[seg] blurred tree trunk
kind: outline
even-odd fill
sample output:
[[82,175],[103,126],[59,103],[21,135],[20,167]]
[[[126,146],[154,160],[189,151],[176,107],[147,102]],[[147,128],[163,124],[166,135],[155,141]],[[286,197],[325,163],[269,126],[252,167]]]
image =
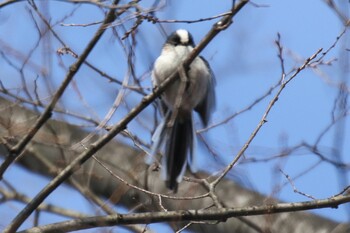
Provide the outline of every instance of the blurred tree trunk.
[[[60,121],[50,120],[39,132],[28,146],[25,152],[18,162],[31,172],[35,172],[45,176],[53,176],[87,146],[78,143],[90,134],[76,126]],[[328,232],[337,233],[344,232],[350,232],[350,225],[342,224],[305,212],[295,212],[270,215],[239,218],[232,218],[217,224],[193,224],[190,229],[199,232],[233,232],[238,233],[263,232],[304,233]],[[161,209],[157,199],[145,193],[132,188],[121,182],[95,161],[91,159],[79,169],[73,177],[85,188],[102,197],[107,198],[112,202],[125,207],[136,212],[145,211],[157,211]],[[144,153],[136,149],[114,140],[95,155],[106,164],[116,174],[131,184],[145,188],[147,183],[147,188],[154,192],[167,193],[163,181],[159,180],[159,172],[148,169],[144,162]],[[35,112],[22,107],[15,103],[0,97],[0,153],[2,157],[7,154],[5,143],[14,144],[25,134],[38,116]],[[240,207],[270,203],[275,201],[269,198],[240,186],[228,179],[224,179],[217,187],[217,194],[224,207]],[[169,210],[178,209],[200,209],[212,205],[212,200],[208,198],[187,201],[162,198],[162,205]],[[178,196],[186,196],[203,194],[207,191],[198,184],[183,182],[180,186]],[[184,224],[172,223],[175,228],[183,226]],[[98,136],[94,136],[89,143],[93,142]],[[209,174],[197,174],[204,177]]]

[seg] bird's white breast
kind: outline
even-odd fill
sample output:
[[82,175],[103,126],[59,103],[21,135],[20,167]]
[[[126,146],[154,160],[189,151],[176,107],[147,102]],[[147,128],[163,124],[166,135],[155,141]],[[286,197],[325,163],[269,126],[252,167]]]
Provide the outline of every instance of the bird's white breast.
[[[197,106],[199,102],[203,99],[207,90],[208,83],[210,80],[211,76],[203,60],[198,57],[191,63],[187,76],[188,81],[187,86],[185,92],[182,97],[183,99],[183,103],[179,109],[185,111],[190,111]],[[187,57],[193,48],[189,46],[177,46],[165,45],[160,56],[157,59],[155,63],[152,76],[154,85],[158,85],[175,72],[177,72],[178,67]],[[172,109],[175,103],[177,97],[179,93],[178,88],[179,90],[180,79],[178,79],[165,91],[163,95],[163,99],[170,109]]]

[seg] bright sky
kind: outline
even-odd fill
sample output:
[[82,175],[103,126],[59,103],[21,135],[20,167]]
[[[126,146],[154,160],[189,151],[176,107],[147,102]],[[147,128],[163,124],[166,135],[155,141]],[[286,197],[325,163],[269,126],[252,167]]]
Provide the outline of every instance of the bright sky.
[[[305,59],[315,53],[319,48],[328,49],[344,29],[339,19],[322,0],[284,0],[258,0],[259,8],[249,4],[238,14],[230,28],[217,36],[201,54],[210,62],[217,79],[217,108],[212,119],[213,124],[243,109],[265,93],[278,82],[281,75],[281,68],[274,42],[280,32],[282,45],[286,51],[284,55],[286,72],[302,64]],[[340,79],[341,72],[339,62],[334,61],[331,66],[320,66],[321,77],[315,70],[305,70],[289,83],[270,113],[268,120],[252,143],[245,155],[246,161],[250,159],[265,159],[280,152],[284,147],[298,145],[303,142],[314,144],[319,134],[331,123],[331,113],[337,93],[337,88],[328,84],[328,79],[335,83]],[[293,192],[291,186],[278,168],[280,168],[294,180],[297,189],[316,198],[326,198],[339,192],[345,186],[340,186],[337,170],[331,165],[324,163],[312,168],[319,161],[317,157],[304,149],[298,151],[287,158],[258,163],[243,163],[234,168],[231,175],[244,185],[267,195],[275,195],[274,188],[286,182],[276,197],[286,201],[301,201],[310,200],[303,196]],[[212,147],[219,156],[215,161],[217,165],[209,167],[211,172],[217,172],[230,162],[257,125],[276,90],[250,111],[236,117],[227,124],[210,131],[206,136]],[[75,83],[89,108],[83,106],[72,85],[64,96],[64,104],[68,108],[103,118],[113,102],[117,85],[99,81],[99,75],[84,67],[79,73]],[[31,49],[38,35],[29,19],[28,10],[24,10],[27,3],[23,2],[0,10],[0,48],[3,52],[5,42],[25,53]],[[194,0],[190,1],[172,1],[156,16],[161,19],[184,19],[191,20],[213,16],[226,12],[230,8],[231,1]],[[155,25],[145,22],[141,25],[136,50],[136,75],[145,74],[144,85],[150,87],[148,71],[160,51],[164,38]],[[123,51],[111,33],[107,33],[87,59],[95,65],[112,74],[120,80],[125,77],[126,67]],[[93,35],[98,26],[82,27],[70,27],[57,25],[56,29],[68,45],[79,54]],[[29,177],[20,169],[12,167],[6,177],[15,185],[30,195],[36,194],[46,183],[46,179]],[[85,24],[103,19],[100,11],[90,4],[77,9],[73,16],[66,19],[64,23]],[[216,20],[193,24],[162,24],[167,34],[178,28],[183,28],[191,31],[197,44]],[[60,83],[66,71],[57,65],[61,58],[66,68],[74,61],[69,55],[54,57],[52,70],[50,74],[56,84]],[[338,209],[322,209],[313,212],[338,221],[349,221],[350,212],[347,214],[343,206]],[[18,87],[20,79],[9,79],[17,73],[0,58],[0,67],[4,67],[0,79],[8,87]],[[71,4],[52,1],[49,9],[52,23],[67,14],[67,9]],[[328,158],[334,159],[331,149],[334,144],[334,126],[320,142],[320,148]],[[139,124],[134,122],[128,128],[145,141],[150,141],[149,129],[140,129]],[[73,205],[79,210],[89,212],[89,207],[79,195],[74,194],[74,202],[67,203],[67,208]],[[337,46],[325,57],[326,62],[338,56],[348,32],[342,37]],[[48,200],[63,205],[65,188],[50,196]],[[214,159],[204,149],[199,167],[207,167]],[[6,219],[8,215],[4,216],[4,209],[9,207],[14,214],[18,205],[0,207],[0,219]],[[349,141],[350,123],[344,122],[344,142]],[[348,164],[350,149],[347,144],[340,149]],[[141,96],[134,95],[127,101],[130,106],[136,105]],[[127,112],[123,110],[118,110],[112,122],[122,118]],[[33,56],[36,64],[43,64],[41,53],[38,52]],[[149,107],[145,112],[145,121],[153,118]],[[63,46],[53,40],[52,52]],[[147,8],[154,1],[140,1]],[[344,179],[350,179],[349,173],[342,173]],[[48,96],[46,92],[41,92],[42,97]],[[44,220],[50,222],[51,215]],[[298,178],[299,174],[310,171]],[[349,39],[346,46],[350,48]],[[27,17],[17,17],[22,14]],[[133,24],[127,22],[127,27]]]

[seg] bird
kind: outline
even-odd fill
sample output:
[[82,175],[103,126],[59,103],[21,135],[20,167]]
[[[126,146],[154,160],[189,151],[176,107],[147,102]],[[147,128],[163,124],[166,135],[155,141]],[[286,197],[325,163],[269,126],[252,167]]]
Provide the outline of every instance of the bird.
[[[179,184],[182,180],[187,167],[194,173],[197,172],[195,151],[196,143],[196,137],[194,125],[193,111],[198,113],[204,128],[208,125],[209,119],[215,108],[215,78],[213,72],[208,63],[203,57],[197,56],[190,65],[186,73],[185,82],[181,83],[182,81],[179,72],[176,79],[160,96],[160,107],[163,118],[156,129],[152,137],[152,157],[159,152],[163,147],[164,153],[162,158],[161,177],[165,180],[167,188],[176,192]],[[192,35],[186,29],[178,29],[169,35],[163,46],[160,54],[154,63],[151,78],[154,89],[175,72],[177,72],[179,68],[191,52],[195,46]],[[180,104],[176,104],[179,99],[181,100]],[[181,84],[185,86],[181,90]]]

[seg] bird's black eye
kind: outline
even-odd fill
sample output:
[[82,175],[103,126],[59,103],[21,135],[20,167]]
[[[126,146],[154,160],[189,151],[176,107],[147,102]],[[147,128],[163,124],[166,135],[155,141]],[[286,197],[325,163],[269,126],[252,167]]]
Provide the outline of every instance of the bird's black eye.
[[171,44],[175,46],[182,44],[181,43],[180,37],[176,34],[174,33],[170,35],[167,41],[168,44]]

